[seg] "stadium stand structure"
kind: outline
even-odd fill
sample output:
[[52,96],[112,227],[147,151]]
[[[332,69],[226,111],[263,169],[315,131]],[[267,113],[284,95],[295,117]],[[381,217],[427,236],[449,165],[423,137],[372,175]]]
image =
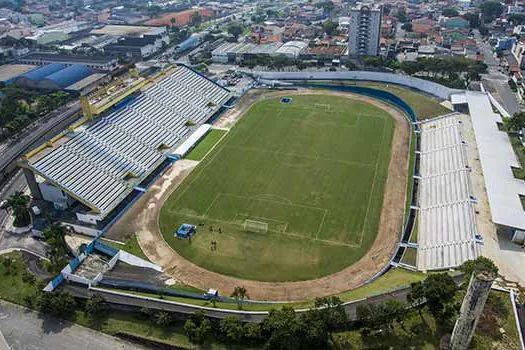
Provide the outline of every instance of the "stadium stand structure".
[[184,66],[178,66],[172,74],[158,81],[132,101],[109,114],[77,127],[37,152],[28,154],[20,163],[31,171],[39,175],[54,186],[90,208],[93,218],[90,222],[102,220],[156,169],[167,160],[179,144],[190,135],[194,129],[193,125],[203,124],[217,112],[231,97],[230,91]]
[[419,190],[419,214],[417,268],[421,270],[433,270],[444,269],[458,266],[466,261],[475,259],[479,254],[479,248],[476,237],[477,231],[473,205],[474,200],[470,179],[470,169],[468,165],[465,147],[461,134],[462,125],[456,116],[456,112],[420,123],[421,144],[419,153],[420,159]]

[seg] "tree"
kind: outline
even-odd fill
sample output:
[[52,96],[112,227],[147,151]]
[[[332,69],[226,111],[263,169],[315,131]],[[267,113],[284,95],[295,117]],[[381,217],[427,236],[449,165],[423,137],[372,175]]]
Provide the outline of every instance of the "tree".
[[386,313],[390,316],[389,318],[394,322],[398,323],[404,331],[408,333],[404,326],[404,322],[409,314],[409,310],[406,304],[397,300],[388,300],[385,304]]
[[70,293],[64,292],[45,292],[40,295],[38,303],[41,312],[46,313],[52,314],[57,316],[64,317],[70,316],[75,311],[76,307],[76,301]]
[[230,34],[237,40],[240,35],[242,34],[243,30],[244,29],[242,25],[238,23],[233,23],[229,25],[227,29],[228,33]]
[[154,321],[157,325],[165,327],[172,323],[173,319],[171,313],[164,311],[160,311],[154,314]]
[[335,7],[332,1],[328,0],[330,1],[325,1],[317,3],[314,5],[318,8],[322,8],[323,9],[323,13],[327,14],[331,13],[334,9]]
[[229,316],[221,320],[219,325],[220,331],[225,339],[227,343],[240,343],[244,336],[244,329],[243,324],[239,318],[235,316]]
[[507,129],[512,132],[518,132],[524,128],[525,128],[525,112],[516,112],[512,117],[504,119],[504,123]]
[[234,289],[234,290],[231,295],[231,297],[234,297],[236,301],[237,305],[239,309],[242,309],[242,306],[244,299],[249,297],[247,293],[247,291],[245,287],[236,286]]
[[480,7],[481,14],[482,14],[484,19],[488,21],[491,21],[499,17],[503,12],[505,8],[501,3],[493,1],[488,1],[481,4]]
[[60,270],[67,262],[67,258],[69,251],[69,249],[65,240],[65,235],[66,231],[64,227],[57,223],[53,223],[43,231],[43,234],[47,244],[48,244],[47,255],[50,261],[50,272],[56,272]]
[[[497,275],[499,270],[498,268],[491,259],[481,256],[474,260],[470,260],[461,265],[460,269],[464,274],[464,280],[467,286],[470,280],[473,273],[484,271],[488,271],[492,272]],[[519,122],[521,127],[518,130],[525,126],[525,112],[518,112],[514,114],[513,118],[510,118],[511,120],[516,118],[519,114]]]
[[105,300],[102,296],[98,295],[93,295],[87,300],[85,304],[84,309],[86,313],[89,317],[93,317],[98,316],[101,312],[106,310],[107,308],[107,304]]
[[413,31],[413,27],[412,23],[409,22],[405,23],[400,27],[407,32],[411,32]]
[[339,25],[331,20],[328,20],[323,23],[323,30],[328,36],[332,36],[336,30],[338,26]]
[[316,298],[315,303],[316,312],[320,318],[323,322],[328,328],[329,335],[332,340],[332,332],[344,329],[348,325],[349,319],[342,302],[338,297],[325,297],[323,298]]
[[172,27],[175,26],[177,21],[176,18],[171,18],[170,21]]
[[446,17],[455,17],[459,16],[459,12],[454,8],[444,8],[442,11],[442,15]]
[[206,318],[203,312],[196,312],[185,322],[184,327],[184,332],[192,342],[199,344],[205,343],[209,338],[211,334],[212,330],[212,325],[208,318]]
[[472,12],[474,13],[468,12],[470,13],[465,13],[462,17],[468,21],[469,21],[470,27],[471,28],[479,28],[480,24],[481,24],[480,19],[479,13],[477,12]]
[[398,9],[397,12],[396,16],[399,22],[402,23],[406,23],[408,20],[408,16],[405,10],[406,9],[400,8],[402,9]]
[[31,215],[29,211],[28,206],[31,198],[20,191],[17,191],[7,199],[7,203],[6,207],[12,210],[14,218],[13,226],[18,227],[24,227],[28,226],[31,222]]
[[449,307],[454,301],[454,296],[458,290],[458,286],[452,277],[445,273],[441,273],[428,276],[423,283],[423,288],[427,306],[429,311],[437,321],[443,323],[449,319],[452,315],[450,314],[451,310]]
[[410,291],[407,296],[407,300],[412,307],[417,310],[419,314],[422,321],[426,324],[426,320],[424,318],[422,311],[425,306],[425,300],[426,302],[424,291],[423,282],[415,282],[411,284]]
[[190,23],[194,25],[199,25],[202,21],[202,17],[199,11],[196,11],[192,13],[190,19]]
[[259,324],[255,323],[248,322],[244,324],[243,328],[243,332],[245,340],[246,341],[250,343],[256,343],[260,341],[261,339],[261,327]]
[[261,327],[262,329],[262,334],[263,338],[267,339],[266,346],[265,347],[269,349],[299,349],[301,342],[301,324],[299,323],[294,310],[290,306],[285,306],[280,310],[271,310],[268,316],[264,320]]

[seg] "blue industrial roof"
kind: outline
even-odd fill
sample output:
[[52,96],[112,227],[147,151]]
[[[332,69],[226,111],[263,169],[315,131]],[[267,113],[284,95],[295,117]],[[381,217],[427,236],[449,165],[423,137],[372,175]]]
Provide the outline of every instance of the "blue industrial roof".
[[68,86],[81,80],[92,74],[92,70],[85,65],[72,65],[68,67],[55,72],[45,77],[46,80],[49,80],[54,82],[58,85],[63,88]]
[[54,63],[52,64],[46,65],[39,68],[26,73],[21,76],[31,80],[39,80],[43,79],[48,76],[65,68],[66,68],[66,65],[58,63]]

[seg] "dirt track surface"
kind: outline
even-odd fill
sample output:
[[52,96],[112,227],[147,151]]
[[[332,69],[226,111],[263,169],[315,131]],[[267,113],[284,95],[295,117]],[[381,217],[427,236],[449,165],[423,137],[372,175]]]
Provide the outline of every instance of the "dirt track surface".
[[255,90],[245,95],[236,108],[223,115],[215,125],[222,127],[231,127],[251,105],[260,99],[284,95],[311,94],[336,95],[369,103],[385,110],[394,118],[395,123],[388,177],[386,182],[378,234],[370,250],[356,263],[334,274],[312,280],[292,282],[263,282],[241,279],[209,271],[187,260],[181,256],[166,243],[159,228],[159,217],[162,206],[171,194],[196,165],[195,161],[183,160],[176,162],[123,217],[111,231],[118,232],[126,231],[130,233],[137,232],[140,246],[151,261],[163,267],[166,274],[179,281],[202,289],[215,288],[223,294],[230,294],[235,286],[244,286],[249,292],[250,298],[255,300],[296,301],[336,294],[362,286],[388,263],[396,250],[402,228],[406,194],[410,129],[407,121],[401,112],[390,106],[371,98],[347,93],[305,90],[273,92],[262,95],[261,91]]

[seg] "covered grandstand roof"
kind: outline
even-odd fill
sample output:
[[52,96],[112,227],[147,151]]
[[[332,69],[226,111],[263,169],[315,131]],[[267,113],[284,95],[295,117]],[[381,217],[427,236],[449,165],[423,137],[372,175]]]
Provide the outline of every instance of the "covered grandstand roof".
[[178,145],[192,133],[193,129],[190,125],[194,123],[199,125],[205,122],[232,97],[229,91],[188,68],[184,66],[177,66],[170,75],[157,82],[128,104],[109,114],[77,128],[55,142],[51,147],[47,147],[30,156],[27,160],[26,166],[98,213],[103,219],[150,174],[163,163]]
[[79,81],[91,75],[93,71],[92,69],[84,65],[76,64],[68,66],[60,63],[54,63],[39,68],[24,74],[15,80],[16,85],[39,89],[54,90],[62,89]]
[[508,136],[505,132],[499,130],[497,123],[503,122],[501,116],[493,111],[488,94],[479,92],[467,91],[465,93],[474,129],[476,141],[478,147],[493,223],[525,231],[525,212],[519,195],[525,195],[525,181],[515,178],[512,169],[521,167]]

